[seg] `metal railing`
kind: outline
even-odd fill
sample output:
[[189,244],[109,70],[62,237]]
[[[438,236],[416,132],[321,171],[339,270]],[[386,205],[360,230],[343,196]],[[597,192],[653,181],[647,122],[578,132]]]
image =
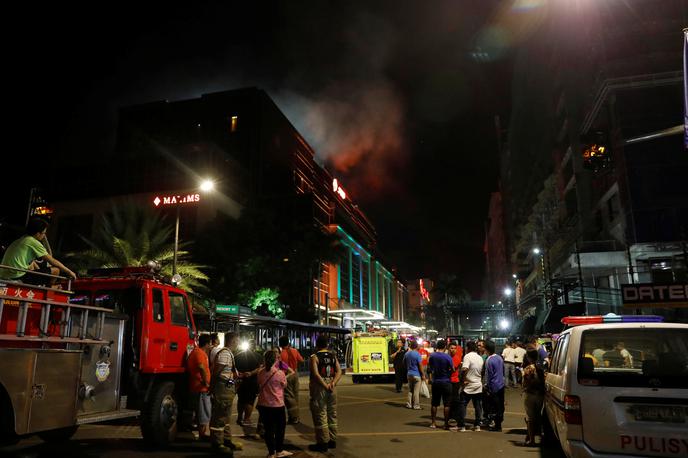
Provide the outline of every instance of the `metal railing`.
[[[71,288],[71,280],[64,277],[25,270],[4,265],[0,265],[0,272],[14,271],[44,276],[48,278],[66,283],[67,289],[34,285],[22,282],[20,277],[16,279],[6,279],[0,278],[0,331],[0,341],[25,341],[63,343],[96,343],[103,342],[102,335],[104,327],[105,314],[112,309],[69,303],[69,297],[72,293]],[[36,308],[40,307],[40,316],[37,335],[28,334],[27,327],[31,310]],[[11,320],[8,306],[17,306],[15,328],[11,330]],[[95,312],[95,335],[88,335],[89,320]],[[51,335],[51,326],[54,323],[60,324],[56,335]],[[75,332],[74,327],[76,319],[79,322]],[[53,316],[60,313],[59,320]]]

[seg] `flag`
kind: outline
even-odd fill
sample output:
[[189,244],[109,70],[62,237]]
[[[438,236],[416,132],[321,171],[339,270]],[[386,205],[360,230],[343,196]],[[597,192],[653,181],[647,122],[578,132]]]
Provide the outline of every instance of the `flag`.
[[684,30],[684,60],[683,64],[684,76],[684,145],[688,150],[688,28]]

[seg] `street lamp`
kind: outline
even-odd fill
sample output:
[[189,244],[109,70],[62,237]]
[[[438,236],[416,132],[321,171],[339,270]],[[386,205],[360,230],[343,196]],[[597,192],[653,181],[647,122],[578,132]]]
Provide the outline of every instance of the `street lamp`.
[[540,248],[536,247],[531,251],[536,255],[539,255],[541,252]]
[[503,290],[504,295],[508,297],[512,295],[513,294],[513,290],[511,288],[507,287]]
[[[175,284],[179,284],[181,281],[181,276],[177,272],[177,262],[178,250],[179,236],[180,214],[180,206],[178,203],[176,206],[175,238],[174,241],[173,264],[173,269],[172,282]],[[199,190],[203,192],[209,192],[213,190],[215,185],[213,180],[209,179],[204,179],[199,186]],[[195,200],[198,201],[198,198]]]

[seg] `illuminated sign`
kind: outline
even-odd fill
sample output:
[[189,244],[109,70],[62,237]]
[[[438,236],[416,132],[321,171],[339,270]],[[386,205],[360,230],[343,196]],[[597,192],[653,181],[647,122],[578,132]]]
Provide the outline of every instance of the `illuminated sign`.
[[180,195],[167,195],[155,196],[153,202],[156,207],[172,206],[182,204],[189,204],[196,203],[200,201],[200,194],[196,193]]
[[339,195],[342,199],[346,199],[347,197],[346,193],[342,187],[339,184],[338,180],[335,178],[332,183],[333,191]]
[[688,307],[688,284],[660,284],[644,283],[642,284],[629,284],[621,285],[623,301],[624,306],[637,307]]

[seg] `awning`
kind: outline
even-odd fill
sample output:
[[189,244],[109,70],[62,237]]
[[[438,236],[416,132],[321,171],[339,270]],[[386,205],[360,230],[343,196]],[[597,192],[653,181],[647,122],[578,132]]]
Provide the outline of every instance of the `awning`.
[[331,310],[327,313],[330,315],[340,315],[344,318],[349,319],[355,321],[378,321],[387,320],[386,316],[380,312],[372,310],[362,309],[340,309],[336,310]]

